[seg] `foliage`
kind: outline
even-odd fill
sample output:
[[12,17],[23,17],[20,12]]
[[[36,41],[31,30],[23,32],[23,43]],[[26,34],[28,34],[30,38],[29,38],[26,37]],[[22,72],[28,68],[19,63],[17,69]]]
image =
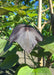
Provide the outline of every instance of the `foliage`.
[[[0,45],[1,48],[0,48],[1,52],[0,53],[2,53],[0,56],[5,57],[5,60],[3,61],[3,63],[0,64],[0,67],[1,69],[8,69],[8,68],[11,68],[14,64],[17,63],[18,60],[18,56],[16,55],[16,51],[17,51],[16,45],[13,44],[13,45],[12,44],[10,46],[9,43],[6,40],[1,39],[1,44]],[[2,45],[2,44],[4,44]],[[4,45],[4,46],[3,46]],[[4,48],[3,48],[4,47]]]
[[52,65],[52,68],[54,68],[54,62]]
[[[38,0],[30,0],[32,1],[28,0],[17,0],[19,1],[15,0],[7,0],[9,1],[5,0],[0,0],[0,57],[4,57],[5,58],[3,62],[0,64],[0,68],[3,69],[9,69],[16,65],[18,62],[17,62],[19,57],[17,57],[16,52],[17,51],[19,50],[20,52],[22,49],[19,45],[15,43],[11,44],[9,44],[9,37],[11,34],[11,33],[15,26],[17,26],[17,25],[22,23],[29,24],[33,26],[37,26],[38,22],[38,2],[39,4]],[[52,36],[52,31],[50,29],[51,24],[46,24],[42,31],[42,33],[44,37],[44,41],[40,43],[39,42],[39,47],[37,48],[36,46],[34,49],[31,53],[30,55],[36,57],[41,57],[46,56],[47,58],[50,53],[54,54],[54,36]],[[44,67],[45,68],[38,68],[34,69],[30,68],[27,66],[23,67],[19,70],[19,72],[18,73],[18,68],[17,71],[18,74],[21,75],[21,73],[24,75],[24,73],[26,73],[25,75],[27,74],[30,75],[30,74],[33,75],[36,73],[38,75],[39,71],[41,73],[40,75],[44,74],[42,75],[44,75],[48,74],[46,75],[51,75],[51,74],[48,68]],[[48,9],[47,11],[42,13],[42,26],[44,23],[44,21],[48,22],[46,21],[50,20],[50,12]],[[42,6],[43,6],[42,10],[44,10],[48,8],[49,6],[48,0],[43,0],[43,2]],[[35,62],[35,60],[34,62],[32,57],[32,60],[35,65],[36,67],[38,63],[39,65],[40,63]],[[54,61],[54,57],[53,54],[51,60]],[[36,50],[39,50],[39,53],[36,53]],[[43,73],[46,72],[45,74]],[[53,2],[54,4],[54,1]]]
[[54,36],[49,36],[51,37],[45,37],[44,41],[40,43],[40,46],[44,49],[46,50],[44,51],[50,51],[53,55],[54,53]]
[[6,40],[0,39],[0,54],[2,52],[7,42]]
[[11,68],[14,64],[16,64],[18,60],[18,55],[17,57],[16,53],[11,53],[10,51],[10,55],[8,55],[4,61],[2,61],[4,62],[0,64],[0,68],[3,69],[7,69]]
[[52,75],[49,69],[45,67],[41,68],[33,69],[27,66],[22,67],[18,72],[17,75],[36,75],[34,74],[39,75]]

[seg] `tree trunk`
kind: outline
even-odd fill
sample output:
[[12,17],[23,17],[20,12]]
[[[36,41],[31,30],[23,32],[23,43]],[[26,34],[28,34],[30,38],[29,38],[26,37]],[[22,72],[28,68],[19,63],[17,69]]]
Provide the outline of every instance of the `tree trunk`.
[[54,18],[53,7],[52,0],[49,0],[50,11],[51,15],[51,20],[52,30],[53,36],[54,34]]
[[38,18],[38,28],[41,33],[41,20],[42,8],[42,0],[39,0],[39,7]]
[[[42,31],[41,26],[41,20],[42,8],[42,0],[39,0],[39,7],[38,18],[38,28],[40,32]],[[38,62],[41,63],[39,66],[43,66],[43,56],[42,58],[38,58]]]
[[[52,0],[49,0],[50,11],[51,15],[51,20],[52,30],[53,36],[54,34],[54,18],[53,7]],[[51,63],[52,63],[50,59],[51,59],[52,54],[50,54],[47,59],[46,64],[47,67],[49,67]]]

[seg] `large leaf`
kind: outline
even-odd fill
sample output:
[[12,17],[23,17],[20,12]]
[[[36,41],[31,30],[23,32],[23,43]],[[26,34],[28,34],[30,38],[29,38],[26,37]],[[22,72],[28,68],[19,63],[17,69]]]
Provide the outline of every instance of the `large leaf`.
[[48,51],[52,53],[53,55],[54,53],[54,36],[49,36],[51,37],[46,37],[43,42],[40,43],[40,46],[44,49],[46,50],[44,51]]
[[39,68],[33,69],[27,66],[24,66],[26,67],[23,67],[18,71],[17,75],[52,75],[49,69],[45,67],[41,68]]
[[[2,56],[5,55],[6,57],[8,55],[11,54],[11,51],[13,51],[12,53],[16,53],[17,50],[18,48],[15,48],[16,46],[15,44],[12,44],[13,43],[9,44],[9,41],[6,40],[4,39],[0,39],[0,56]],[[15,52],[14,52],[14,48],[15,48]],[[9,50],[10,52],[8,52]],[[7,52],[8,52],[8,53]]]
[[8,7],[4,7],[0,8],[0,12],[1,10],[0,15],[5,14],[9,11],[16,12],[20,15],[26,15],[26,12],[23,10],[20,9],[27,9],[29,7],[25,6],[20,7],[14,6],[10,6]]
[[11,11],[17,11],[21,9],[26,9],[30,7],[26,6],[23,6],[19,7],[15,6],[11,6],[7,7],[2,7],[5,9]]
[[10,44],[8,43],[10,42],[4,39],[0,39],[0,56],[3,56],[8,50],[12,50],[14,48],[12,47],[16,45],[12,45],[12,43]]
[[[32,69],[27,66],[24,66],[26,67],[22,67],[18,72],[17,75],[32,75],[33,71],[33,69]],[[33,75],[34,75],[34,74],[33,73]]]
[[52,75],[51,71],[49,69],[45,67],[41,68],[37,68],[36,71],[35,69],[36,75]]
[[6,40],[2,39],[0,39],[0,54],[2,52],[5,47],[5,46],[7,42]]
[[17,64],[18,58],[18,56],[16,54],[16,48],[12,49],[12,51],[8,51],[3,57],[7,57],[6,58],[0,65],[1,70],[2,69],[6,69],[11,68],[16,62]]
[[12,55],[12,52],[14,54],[15,52],[15,55],[17,50],[18,52],[18,47],[17,49],[18,44],[17,46],[13,44],[14,45],[11,44],[6,46],[5,46],[4,50],[8,50],[3,56],[3,57],[7,57]]

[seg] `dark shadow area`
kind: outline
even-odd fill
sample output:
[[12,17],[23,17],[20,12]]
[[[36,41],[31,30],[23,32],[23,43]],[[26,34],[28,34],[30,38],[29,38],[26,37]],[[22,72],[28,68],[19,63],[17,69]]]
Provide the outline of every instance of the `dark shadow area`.
[[[51,55],[51,52],[47,51],[46,51],[42,48],[40,46],[36,46],[38,47],[35,47],[33,51],[30,53],[32,57],[33,55],[36,59],[37,56],[38,60],[34,63],[38,62],[37,65],[37,67],[40,67],[40,63],[42,56],[43,58],[43,66],[47,66],[45,64],[46,60],[45,62],[44,57],[48,57],[47,58]],[[34,61],[35,61],[35,60],[34,59]]]
[[44,37],[44,39],[41,43],[40,41],[39,43],[41,46],[49,44],[54,42],[54,36],[50,36],[48,37]]
[[[11,43],[11,44],[9,44],[9,41],[6,44],[4,49],[4,52],[5,54],[0,57],[0,60],[2,60],[0,65],[0,72],[3,72],[0,75],[14,75],[15,72],[18,66],[19,67],[20,64],[18,63],[19,56],[18,55],[16,55],[16,51],[18,51],[18,49],[17,46],[14,46],[10,51],[8,49],[11,48],[11,46],[14,45]],[[6,73],[7,70],[7,73]],[[3,65],[1,66],[1,65]],[[6,52],[6,53],[5,52]],[[15,65],[14,64],[15,64]],[[13,66],[14,65],[14,66]]]
[[30,54],[33,56],[38,57],[49,56],[51,53],[49,51],[45,52],[46,51],[42,48],[38,46],[39,47],[35,47],[34,49]]

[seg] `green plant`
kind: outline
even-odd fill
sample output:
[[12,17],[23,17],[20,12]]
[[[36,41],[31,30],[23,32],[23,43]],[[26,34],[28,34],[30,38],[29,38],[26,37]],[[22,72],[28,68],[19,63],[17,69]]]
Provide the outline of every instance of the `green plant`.
[[45,67],[41,68],[39,68],[33,69],[28,66],[23,66],[25,67],[21,67],[19,71],[18,70],[17,74],[14,75],[52,75],[49,69]]

